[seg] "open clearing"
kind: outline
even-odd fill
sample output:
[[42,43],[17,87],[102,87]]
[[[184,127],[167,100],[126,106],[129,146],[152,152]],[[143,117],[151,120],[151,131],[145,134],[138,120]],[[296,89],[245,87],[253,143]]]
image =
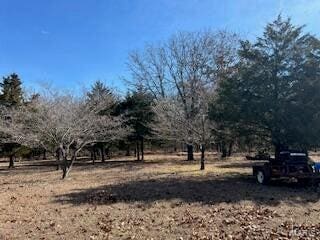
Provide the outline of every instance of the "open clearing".
[[320,205],[318,193],[311,188],[305,188],[293,183],[284,183],[276,182],[269,186],[259,186],[251,176],[251,163],[240,156],[221,161],[212,153],[206,163],[206,171],[200,172],[198,161],[189,162],[183,161],[186,156],[168,155],[147,155],[144,164],[130,159],[116,159],[102,164],[78,163],[71,172],[69,179],[61,181],[61,171],[54,171],[54,166],[37,166],[39,161],[17,163],[16,169],[7,171],[7,162],[0,163],[0,239],[228,239],[285,239],[289,238],[298,239],[320,239]]

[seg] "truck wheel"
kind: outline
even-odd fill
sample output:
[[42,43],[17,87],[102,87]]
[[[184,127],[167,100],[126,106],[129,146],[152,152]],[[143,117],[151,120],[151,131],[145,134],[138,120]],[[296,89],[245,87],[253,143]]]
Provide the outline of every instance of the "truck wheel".
[[256,173],[256,179],[259,184],[267,184],[269,182],[270,178],[265,172],[266,171],[260,170],[259,169]]

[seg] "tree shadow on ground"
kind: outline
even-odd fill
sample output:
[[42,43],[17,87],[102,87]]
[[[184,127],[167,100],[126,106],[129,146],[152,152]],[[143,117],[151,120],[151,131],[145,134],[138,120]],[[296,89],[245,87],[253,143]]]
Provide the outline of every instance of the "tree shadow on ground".
[[[88,171],[97,169],[98,168],[107,170],[108,169],[119,168],[121,167],[123,171],[129,171],[142,169],[142,168],[154,165],[165,165],[169,164],[178,165],[198,165],[200,161],[189,161],[178,159],[180,160],[175,159],[155,160],[138,161],[133,159],[129,159],[123,158],[105,160],[105,162],[101,162],[101,160],[97,160],[94,165],[92,162],[93,161],[88,158],[83,157],[78,159],[74,164],[74,170],[84,170]],[[18,174],[31,174],[37,172],[52,171],[56,171],[56,162],[53,158],[48,160],[31,160],[16,162],[14,168],[10,169],[5,165],[0,166],[0,173],[5,175],[13,173]]]
[[219,165],[216,167],[228,169],[231,168],[242,168],[240,169],[247,168],[252,168],[252,166],[260,164],[262,164],[268,161],[254,161],[250,162],[236,162]]
[[[3,173],[8,173],[12,172],[19,173],[27,173],[30,171],[39,170],[41,171],[46,170],[53,171],[56,169],[57,165],[55,160],[34,160],[30,161],[25,161],[17,162],[15,163],[15,167],[10,169],[6,166],[5,165],[1,167],[0,168],[0,172]],[[92,164],[92,161],[84,158],[77,161],[75,161],[74,166],[78,170],[94,168],[102,168],[106,169],[109,168],[113,168],[125,166],[131,166],[136,165],[138,166],[144,164],[144,163],[140,161],[126,160],[107,160],[104,162],[95,162],[95,164]]]
[[2,176],[15,175],[24,175],[33,174],[41,172],[42,173],[47,172],[51,172],[55,171],[56,167],[57,166],[50,165],[52,166],[46,165],[35,165],[37,166],[31,165],[25,165],[21,166],[15,166],[14,168],[10,168],[6,167],[0,168],[0,173]]
[[150,162],[140,161],[129,159],[116,159],[114,160],[107,160],[104,162],[98,161],[94,163],[93,165],[91,160],[87,160],[77,161],[74,164],[75,169],[80,170],[78,171],[85,170],[94,170],[98,168],[106,170],[108,169],[121,168],[122,171],[125,171],[138,170],[148,166],[156,164],[159,165],[159,163],[157,162]]
[[206,175],[202,177],[176,177],[156,178],[140,180],[135,180],[113,185],[108,185],[92,189],[76,189],[74,192],[63,195],[56,196],[55,201],[64,204],[82,205],[80,204],[107,205],[120,202],[129,203],[140,202],[149,204],[158,201],[178,200],[187,203],[195,203],[208,204],[212,205],[222,203],[236,203],[247,200],[259,204],[274,206],[282,202],[286,202],[292,204],[304,204],[318,201],[318,194],[310,189],[303,188],[295,184],[275,182],[269,186],[262,186],[255,183],[254,179],[245,175],[235,175],[223,178]]

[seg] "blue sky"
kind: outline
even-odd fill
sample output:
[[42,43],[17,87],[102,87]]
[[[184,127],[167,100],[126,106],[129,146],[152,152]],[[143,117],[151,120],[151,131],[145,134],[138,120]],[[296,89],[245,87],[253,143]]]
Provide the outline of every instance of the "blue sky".
[[99,79],[124,92],[126,87],[119,77],[128,75],[125,63],[129,51],[142,48],[144,44],[162,41],[177,31],[189,31],[205,29],[225,29],[239,33],[242,37],[252,39],[261,33],[266,23],[274,19],[280,12],[285,16],[291,16],[295,24],[307,24],[306,30],[319,36],[320,8],[320,0],[156,0],[27,0],[0,0],[0,77],[16,71],[21,77],[26,87],[35,90],[40,83],[47,82],[58,88],[78,90]]

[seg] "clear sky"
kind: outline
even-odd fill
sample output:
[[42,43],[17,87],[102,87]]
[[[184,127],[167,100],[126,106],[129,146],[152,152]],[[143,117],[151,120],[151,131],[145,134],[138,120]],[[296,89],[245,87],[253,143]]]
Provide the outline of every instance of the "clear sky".
[[74,89],[89,85],[98,79],[125,92],[126,86],[120,81],[120,76],[129,76],[125,64],[129,52],[143,47],[145,43],[159,42],[166,39],[172,34],[180,30],[187,31],[209,29],[225,29],[236,32],[247,38],[252,39],[261,33],[266,23],[272,20],[280,13],[285,16],[291,16],[295,24],[307,24],[306,30],[319,36],[320,30],[320,0],[0,0],[0,77],[13,72],[18,73],[27,87],[35,89],[40,82],[49,81],[53,86]]

